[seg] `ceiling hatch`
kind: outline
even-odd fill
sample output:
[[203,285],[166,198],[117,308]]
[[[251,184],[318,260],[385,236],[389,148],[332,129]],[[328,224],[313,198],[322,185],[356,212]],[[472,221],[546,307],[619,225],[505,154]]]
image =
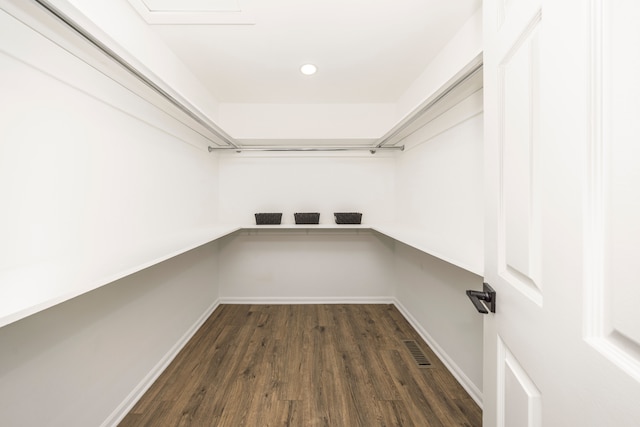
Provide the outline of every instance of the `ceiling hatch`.
[[253,16],[242,11],[238,0],[129,0],[129,2],[140,15],[148,24],[195,25],[251,25],[256,24]]
[[150,11],[191,12],[220,12],[224,11],[228,12],[240,10],[239,5],[237,0],[141,0]]

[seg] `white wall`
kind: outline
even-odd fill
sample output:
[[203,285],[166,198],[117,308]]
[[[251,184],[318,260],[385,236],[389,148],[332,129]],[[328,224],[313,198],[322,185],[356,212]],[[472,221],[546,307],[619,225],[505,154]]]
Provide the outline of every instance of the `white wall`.
[[[80,294],[93,288],[85,285],[170,251],[176,241],[218,222],[252,223],[254,211],[283,211],[289,224],[295,211],[320,211],[322,223],[332,222],[333,211],[361,211],[365,223],[384,223],[399,218],[424,229],[422,208],[430,209],[429,215],[445,215],[456,200],[444,198],[437,184],[458,192],[458,181],[442,179],[442,172],[451,174],[461,164],[441,162],[458,159],[457,142],[467,149],[476,118],[402,154],[353,155],[221,155],[219,159],[205,152],[207,142],[175,120],[70,55],[23,28],[3,12],[0,42],[6,54],[0,54],[1,88],[5,102],[0,104],[0,195],[3,201],[1,254],[2,274],[17,270],[20,274],[0,276],[2,301],[16,301],[17,290],[28,300],[73,284],[72,291]],[[234,235],[219,243],[190,252],[0,329],[0,425],[96,425],[108,418],[216,300],[219,292],[224,298],[307,299],[386,299],[395,293],[399,301],[473,383],[481,387],[473,361],[482,348],[462,345],[477,327],[472,306],[459,300],[462,288],[471,287],[478,277],[404,247],[371,232],[290,232],[275,235],[264,231]],[[126,3],[120,0],[112,7],[79,0],[74,2],[113,37],[128,41],[130,36],[119,32],[116,18]],[[40,273],[43,279],[15,286],[7,277],[24,277],[46,263],[66,268],[61,277]],[[127,47],[149,65],[159,58],[147,58],[142,51],[146,35]],[[183,86],[185,96],[197,92],[197,82]],[[439,309],[450,305],[462,321]],[[396,202],[407,212],[396,215],[395,191],[401,194]],[[166,81],[190,79],[179,72]],[[436,196],[449,204],[429,205]]]
[[255,224],[254,212],[283,212],[283,223],[294,223],[293,214],[297,212],[320,212],[320,223],[334,223],[333,212],[363,212],[362,223],[388,222],[394,218],[394,205],[388,201],[393,199],[395,166],[393,156],[382,154],[371,155],[367,151],[365,155],[297,154],[271,154],[259,155],[226,153],[220,156],[219,177],[219,217],[221,222],[248,224]]
[[167,91],[201,111],[210,119],[215,121],[218,117],[218,104],[216,100],[185,65],[177,58],[173,52],[136,12],[127,0],[96,1],[92,0],[49,0],[55,5],[81,24],[121,56],[162,86]]
[[445,86],[450,79],[464,68],[483,52],[482,9],[481,7],[458,31],[455,35],[431,62],[422,73],[396,102],[396,121],[400,121],[408,114],[420,106],[423,102]]
[[[388,302],[392,294],[393,274],[393,247],[388,239],[368,231],[326,230],[307,231],[303,230],[277,231],[258,230],[236,234],[221,241],[221,297],[224,301],[245,299],[253,301],[275,299],[281,301],[370,301],[382,297]],[[363,213],[363,223],[390,222],[394,215],[394,205],[388,201],[393,198],[395,161],[393,155],[377,154],[338,155],[328,154],[269,154],[260,155],[252,154],[225,154],[220,156],[220,220],[229,223],[255,224],[254,212],[283,212],[283,224],[293,224],[295,212],[320,212],[320,223],[334,224],[333,211],[355,211]]]
[[479,266],[480,272],[483,265],[483,163],[483,151],[482,134],[483,130],[482,95],[479,91],[406,139],[406,150],[397,159],[395,200],[398,223],[408,226],[423,235],[428,242],[428,247],[447,258],[459,261],[461,265]]
[[177,344],[184,340],[202,315],[208,312],[217,299],[217,247],[214,243],[199,248],[7,326],[0,328],[0,426],[16,426],[83,427],[100,425],[106,420],[113,422],[119,413],[114,411],[124,402],[132,402],[130,396],[150,373],[159,368]]
[[175,348],[218,299],[216,244],[205,246],[129,276],[134,271],[191,243],[198,232],[217,223],[217,158],[207,152],[204,139],[176,120],[0,10],[0,168],[0,316],[5,327],[0,328],[0,426],[99,426]]
[[130,273],[140,266],[186,246],[199,232],[215,224],[217,211],[217,158],[207,152],[204,139],[176,120],[5,13],[0,12],[1,71],[0,88],[4,98],[0,106],[0,196],[3,207],[0,213],[0,318],[12,320],[13,313],[24,315],[102,285]]
[[241,139],[276,140],[309,139],[314,140],[321,139],[376,139],[383,135],[394,124],[395,104],[391,103],[387,104],[237,104],[221,103],[220,108],[220,125],[235,138]]
[[286,231],[261,230],[238,233],[220,241],[220,296],[222,302],[312,302],[316,303],[331,302],[390,302],[395,281],[393,244],[391,240],[370,231],[336,230],[290,230]]
[[[454,106],[405,140],[407,148],[403,153],[361,156],[291,154],[223,154],[220,159],[220,220],[229,222],[254,223],[253,212],[284,212],[283,223],[292,223],[294,211],[321,211],[321,222],[331,223],[334,210],[356,210],[364,212],[363,223],[395,222],[425,236],[430,245],[464,263],[482,264],[483,239],[482,204],[482,91]],[[445,360],[478,402],[482,402],[482,318],[465,296],[465,289],[481,289],[481,277],[375,233],[346,231],[262,230],[234,234],[220,243],[220,295],[223,302],[312,302],[397,300],[405,312]]]
[[[427,246],[435,252],[463,265],[483,265],[483,144],[482,91],[474,94],[405,139],[406,150],[397,157],[396,188],[397,221],[422,236]],[[482,290],[482,277],[398,242],[395,252],[396,297],[405,312],[450,367],[478,403],[482,402],[482,362],[483,358],[482,331],[483,319],[465,295],[467,289]]]
[[396,248],[396,259],[395,295],[404,314],[408,316],[416,329],[422,334],[472,396],[478,403],[482,403],[483,316],[477,312],[465,294],[466,289],[482,290],[482,278],[410,247],[397,243]]

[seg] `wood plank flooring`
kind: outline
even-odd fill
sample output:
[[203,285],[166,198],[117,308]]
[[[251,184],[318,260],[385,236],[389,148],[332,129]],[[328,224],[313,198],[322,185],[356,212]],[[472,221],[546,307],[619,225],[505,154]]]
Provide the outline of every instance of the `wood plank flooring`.
[[[223,305],[217,309],[120,424],[120,426],[218,426],[222,427],[259,426],[312,426],[363,427],[386,426],[418,427],[481,426],[481,410],[452,376],[393,305]],[[415,340],[431,363],[429,367],[419,368],[403,340]]]

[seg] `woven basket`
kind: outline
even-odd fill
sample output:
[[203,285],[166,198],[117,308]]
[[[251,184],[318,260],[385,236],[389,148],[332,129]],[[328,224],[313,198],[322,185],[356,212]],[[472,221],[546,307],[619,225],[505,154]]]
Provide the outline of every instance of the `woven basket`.
[[294,213],[295,223],[298,224],[319,224],[319,220],[320,214],[318,213]]
[[256,225],[277,225],[281,224],[282,213],[255,213]]
[[336,224],[361,224],[362,213],[349,212],[334,212],[335,220]]

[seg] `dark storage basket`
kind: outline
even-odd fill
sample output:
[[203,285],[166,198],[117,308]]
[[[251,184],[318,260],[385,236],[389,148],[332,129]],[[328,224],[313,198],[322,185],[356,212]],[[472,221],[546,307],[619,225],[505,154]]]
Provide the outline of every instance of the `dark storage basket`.
[[298,224],[319,224],[319,220],[320,214],[318,213],[294,213],[295,223]]
[[281,224],[282,213],[255,213],[256,225],[277,225]]
[[333,214],[335,215],[335,220],[336,224],[361,224],[362,213],[349,212],[337,212]]

